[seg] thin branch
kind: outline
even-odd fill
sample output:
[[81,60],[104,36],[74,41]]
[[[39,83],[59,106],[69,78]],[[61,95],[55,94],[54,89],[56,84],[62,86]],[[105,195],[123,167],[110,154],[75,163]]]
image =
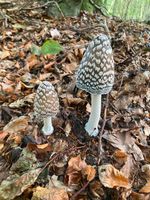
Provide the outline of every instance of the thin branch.
[[81,189],[74,194],[71,198],[70,200],[74,200],[82,191],[84,191],[87,186],[88,186],[89,182],[86,182]]
[[107,119],[106,121],[107,113],[107,111],[109,98],[109,94],[107,94],[106,101],[106,105],[104,111],[104,115],[103,122],[101,130],[99,137],[98,152],[99,153],[98,158],[98,166],[100,163],[103,151],[102,142],[102,138],[104,130],[106,123]]
[[65,154],[66,152],[66,154],[69,153],[69,154],[73,151],[86,147],[84,144],[83,146],[77,147],[73,147],[65,151],[61,151],[55,154],[44,166],[41,170],[40,173],[42,173],[45,168],[46,168],[54,161],[58,158],[60,157],[58,156],[64,156]]

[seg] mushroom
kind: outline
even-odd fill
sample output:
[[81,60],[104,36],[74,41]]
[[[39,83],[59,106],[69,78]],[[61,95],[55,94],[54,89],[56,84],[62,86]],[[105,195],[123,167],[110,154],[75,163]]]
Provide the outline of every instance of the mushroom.
[[51,83],[47,81],[43,81],[38,87],[35,98],[34,103],[34,114],[35,116],[38,121],[42,121],[44,122],[44,126],[42,127],[42,131],[44,135],[50,135],[53,133],[54,129],[52,123],[52,117],[53,117],[58,113],[59,109],[59,101],[57,93],[54,88],[52,84]]
[[85,126],[85,129],[90,136],[97,136],[98,132],[98,126],[101,114],[101,95],[109,93],[112,88],[114,80],[114,63],[112,50],[109,37],[108,38],[105,34],[101,34],[98,36],[92,41],[89,44],[81,61],[76,77],[76,83],[77,87],[90,93],[91,95],[91,111],[89,119]]

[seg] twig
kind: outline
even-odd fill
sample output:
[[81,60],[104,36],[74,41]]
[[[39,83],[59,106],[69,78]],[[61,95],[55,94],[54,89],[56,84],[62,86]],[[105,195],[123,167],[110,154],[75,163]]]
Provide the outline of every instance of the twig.
[[65,151],[61,151],[59,152],[50,159],[44,166],[41,170],[40,173],[42,173],[44,169],[48,167],[50,164],[51,163],[55,160],[60,156],[64,156],[65,153],[71,153],[73,149],[74,150],[80,149],[85,147],[85,145],[83,146],[77,147],[73,147]]
[[76,196],[77,197],[82,191],[84,191],[87,186],[88,186],[89,182],[86,182],[81,189],[74,194],[71,198],[70,200],[74,200]]
[[101,130],[99,137],[98,152],[99,153],[98,158],[98,166],[100,163],[103,150],[102,143],[102,137],[104,130],[105,126],[107,119],[106,121],[107,114],[108,102],[109,98],[109,94],[107,94],[106,101],[106,105],[104,111],[104,115],[103,122]]

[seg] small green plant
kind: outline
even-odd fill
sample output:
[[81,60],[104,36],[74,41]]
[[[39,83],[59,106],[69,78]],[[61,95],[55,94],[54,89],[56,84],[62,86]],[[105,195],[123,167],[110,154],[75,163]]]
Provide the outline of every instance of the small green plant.
[[33,44],[31,48],[31,52],[36,55],[43,55],[52,54],[56,54],[61,53],[59,52],[63,50],[63,47],[58,43],[60,42],[51,39],[46,41],[45,41],[41,47],[36,46],[38,45]]

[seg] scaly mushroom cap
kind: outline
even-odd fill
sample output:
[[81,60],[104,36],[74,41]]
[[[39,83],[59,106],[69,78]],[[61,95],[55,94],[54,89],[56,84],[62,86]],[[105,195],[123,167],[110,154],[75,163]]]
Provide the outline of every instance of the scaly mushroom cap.
[[106,35],[102,34],[98,35],[93,41],[90,42],[88,47],[86,50],[82,60],[81,61],[78,71],[77,70],[76,83],[77,87],[86,91],[92,94],[107,94],[112,88],[114,81],[114,63],[112,50],[111,46],[110,41]]
[[54,116],[58,113],[59,109],[59,102],[57,94],[53,86],[50,82],[46,81],[43,81],[38,87],[35,98],[34,103],[34,112],[36,119],[40,121],[49,116],[53,117]]

